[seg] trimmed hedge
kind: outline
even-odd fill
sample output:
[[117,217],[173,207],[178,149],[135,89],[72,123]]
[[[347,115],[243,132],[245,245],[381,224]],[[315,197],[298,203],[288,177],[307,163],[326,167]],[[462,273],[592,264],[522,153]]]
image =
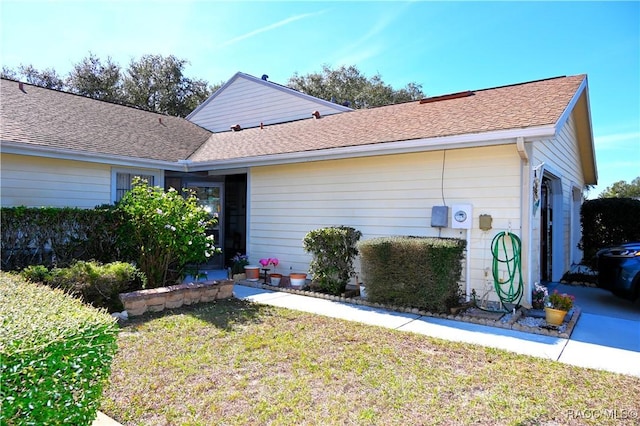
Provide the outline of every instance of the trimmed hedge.
[[0,332],[0,374],[2,378],[0,425],[50,425],[59,424],[90,425],[95,418],[99,407],[102,390],[109,377],[112,359],[116,352],[117,323],[108,314],[85,305],[80,301],[58,290],[27,282],[15,275],[0,272],[0,309],[2,325]]
[[581,208],[581,222],[583,234],[579,247],[584,251],[584,263],[589,264],[593,262],[596,252],[603,248],[627,242],[640,241],[640,200],[628,198],[605,198],[585,201]]
[[0,233],[1,269],[7,271],[20,270],[27,266],[39,264],[49,266],[68,266],[75,260],[97,260],[105,263],[121,259],[116,233],[120,220],[113,206],[105,206],[92,209],[64,208],[33,208],[21,207],[1,208]]
[[358,244],[361,257],[361,266],[369,301],[406,307],[420,308],[436,313],[448,312],[449,308],[458,305],[462,294],[459,283],[462,270],[462,261],[466,244],[464,240],[452,239],[409,237],[385,237],[367,240]]

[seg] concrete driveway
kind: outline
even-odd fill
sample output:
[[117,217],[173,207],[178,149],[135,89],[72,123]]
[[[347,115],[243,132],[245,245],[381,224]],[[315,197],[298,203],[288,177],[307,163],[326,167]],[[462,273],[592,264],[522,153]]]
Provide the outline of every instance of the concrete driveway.
[[604,289],[558,284],[552,284],[548,285],[550,292],[557,288],[559,292],[565,292],[576,297],[576,305],[581,307],[582,313],[565,348],[559,360],[572,364],[587,367],[640,375],[640,300],[634,303],[617,297]]
[[640,299],[634,303],[624,299],[615,296],[609,291],[598,288],[594,288],[581,286],[576,286],[554,283],[548,285],[549,290],[558,289],[559,292],[564,292],[576,296],[576,304],[580,306],[583,312],[617,318],[635,321],[640,321]]

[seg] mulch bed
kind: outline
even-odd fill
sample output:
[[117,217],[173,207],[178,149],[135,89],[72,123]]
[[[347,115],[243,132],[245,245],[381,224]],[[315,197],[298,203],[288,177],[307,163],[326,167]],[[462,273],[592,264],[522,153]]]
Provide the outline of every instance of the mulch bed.
[[511,312],[497,312],[472,306],[468,306],[457,309],[455,314],[432,313],[418,308],[403,307],[374,303],[353,295],[336,296],[318,292],[287,287],[277,287],[257,282],[241,280],[236,283],[244,286],[307,296],[339,302],[384,309],[397,312],[414,314],[429,317],[453,320],[507,329],[542,335],[568,339],[572,332],[579,318],[582,309],[575,305],[567,314],[562,325],[558,326],[548,325],[544,319],[544,311],[520,307]]

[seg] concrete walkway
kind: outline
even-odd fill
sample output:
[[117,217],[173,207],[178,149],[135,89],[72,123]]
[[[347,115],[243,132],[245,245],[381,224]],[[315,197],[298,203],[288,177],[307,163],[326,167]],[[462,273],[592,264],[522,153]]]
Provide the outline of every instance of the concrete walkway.
[[[422,316],[415,314],[399,313],[387,310],[287,293],[236,285],[233,294],[238,298],[258,303],[282,307],[367,324],[416,333],[448,340],[476,344],[558,361],[577,366],[598,369],[640,377],[640,312],[629,303],[630,309],[618,314],[615,309],[603,309],[601,304],[588,302],[586,306],[580,305],[582,312],[570,339],[564,339],[456,321]],[[590,289],[579,287],[571,287],[555,284],[558,290],[573,294],[583,291],[604,291],[599,289]],[[582,300],[586,302],[587,298],[576,296],[577,300]]]

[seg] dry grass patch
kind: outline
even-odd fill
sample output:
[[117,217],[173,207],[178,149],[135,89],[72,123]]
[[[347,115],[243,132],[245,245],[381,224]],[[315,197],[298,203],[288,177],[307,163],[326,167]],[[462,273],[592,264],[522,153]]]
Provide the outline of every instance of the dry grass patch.
[[638,411],[639,378],[586,369],[472,345],[447,342],[423,336],[235,300],[230,300],[136,319],[122,329],[119,339],[119,352],[112,366],[111,384],[105,392],[102,410],[125,425],[236,425],[259,424],[289,425],[372,424],[388,425],[461,424],[495,425],[500,424],[633,424],[634,419],[584,418],[573,418],[572,414],[618,409],[618,413]]

